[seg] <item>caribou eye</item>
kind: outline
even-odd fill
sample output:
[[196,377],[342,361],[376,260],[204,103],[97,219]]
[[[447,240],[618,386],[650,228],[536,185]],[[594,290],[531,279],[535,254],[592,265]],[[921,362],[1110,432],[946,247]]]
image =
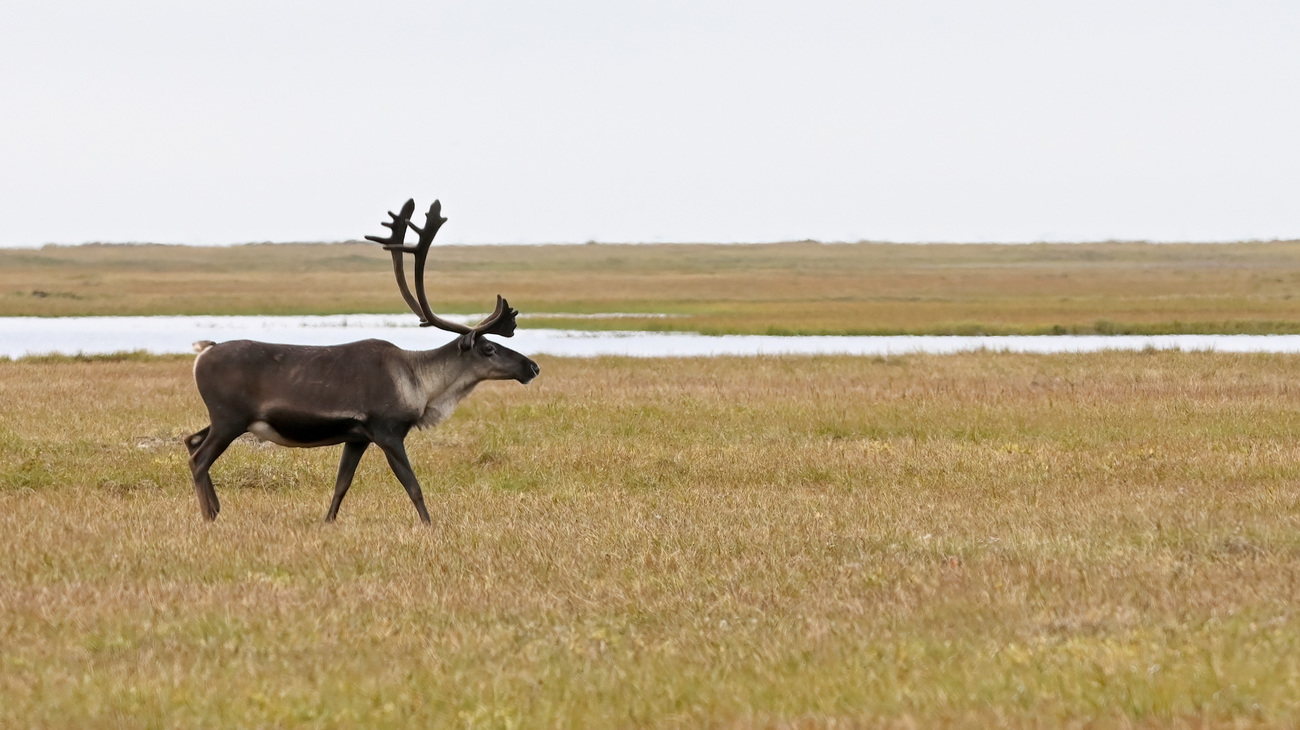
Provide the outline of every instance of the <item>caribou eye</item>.
[[482,347],[481,351],[484,356],[491,356],[495,354],[496,348],[490,344],[486,344]]

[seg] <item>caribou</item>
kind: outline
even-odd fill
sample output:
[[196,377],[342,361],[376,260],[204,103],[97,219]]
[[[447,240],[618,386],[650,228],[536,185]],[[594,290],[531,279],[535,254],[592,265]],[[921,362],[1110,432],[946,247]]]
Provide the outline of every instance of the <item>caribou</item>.
[[[473,327],[439,318],[429,307],[424,282],[425,263],[434,237],[444,221],[439,200],[429,207],[423,229],[410,221],[416,203],[411,199],[383,225],[391,230],[387,237],[365,236],[390,251],[399,292],[424,327],[434,327],[457,334],[457,339],[429,351],[407,351],[385,341],[373,339],[332,346],[298,346],[245,340],[195,343],[194,379],[210,416],[210,425],[184,439],[202,517],[215,521],[221,507],[208,471],[234,441],[247,431],[264,440],[291,447],[310,448],[343,444],[333,497],[325,521],[334,521],[362,456],[372,443],[378,446],[410,498],[422,522],[430,523],[420,484],[408,460],[404,441],[410,430],[433,427],[449,418],[457,404],[485,380],[515,380],[526,385],[539,374],[539,366],[528,357],[487,339],[486,335],[513,336],[518,312],[498,294],[494,312]],[[414,296],[407,285],[403,262],[406,255],[414,255]],[[419,236],[414,247],[405,244],[408,228]]]

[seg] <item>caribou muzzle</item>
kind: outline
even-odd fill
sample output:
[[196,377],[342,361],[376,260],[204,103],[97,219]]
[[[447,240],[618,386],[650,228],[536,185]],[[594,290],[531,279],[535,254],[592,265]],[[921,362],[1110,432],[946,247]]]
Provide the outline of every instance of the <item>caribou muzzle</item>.
[[532,359],[524,358],[520,373],[516,379],[523,384],[527,384],[536,377],[540,372],[540,367]]

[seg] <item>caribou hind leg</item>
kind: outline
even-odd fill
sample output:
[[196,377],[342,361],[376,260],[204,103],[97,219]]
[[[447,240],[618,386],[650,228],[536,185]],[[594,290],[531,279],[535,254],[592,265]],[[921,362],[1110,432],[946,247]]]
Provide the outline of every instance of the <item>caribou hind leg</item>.
[[[195,476],[194,484],[201,511],[207,519],[214,519],[209,514],[214,516],[219,510],[219,502],[216,501],[215,492],[211,487],[209,478],[207,487],[203,486]],[[194,457],[197,451],[207,438],[211,430],[211,425],[183,439],[189,454],[192,476],[194,472]],[[212,491],[212,501],[209,502],[208,491]]]
[[212,425],[185,439],[190,455],[190,465],[201,512],[208,521],[215,520],[220,510],[220,505],[209,474],[209,469],[215,461],[244,430],[226,427],[215,431]]
[[205,439],[211,430],[211,426],[209,426],[187,437],[184,441],[189,454],[192,456]]
[[366,440],[357,442],[345,442],[337,476],[334,494],[329,510],[325,518],[326,523],[335,521],[341,503],[351,484],[355,471],[362,456],[370,444]]

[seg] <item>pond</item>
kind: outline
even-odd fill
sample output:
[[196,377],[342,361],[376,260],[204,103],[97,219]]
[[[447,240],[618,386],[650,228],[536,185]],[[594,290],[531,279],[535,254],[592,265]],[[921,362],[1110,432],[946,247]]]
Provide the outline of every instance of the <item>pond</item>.
[[[941,354],[982,349],[1034,353],[1088,352],[1106,350],[1172,349],[1194,351],[1300,353],[1300,335],[1022,336],[816,336],[794,337],[742,335],[710,336],[688,333],[665,333],[634,331],[588,331],[549,329],[520,329],[507,344],[522,353],[585,357],[611,355],[649,357],[802,354],[840,354],[882,356],[921,353]],[[140,350],[158,354],[191,352],[194,341],[245,339],[298,344],[334,344],[376,337],[409,349],[432,348],[450,340],[448,333],[415,326],[409,314],[393,315],[275,316],[33,317],[0,317],[0,355],[13,358],[42,354],[105,354]]]

